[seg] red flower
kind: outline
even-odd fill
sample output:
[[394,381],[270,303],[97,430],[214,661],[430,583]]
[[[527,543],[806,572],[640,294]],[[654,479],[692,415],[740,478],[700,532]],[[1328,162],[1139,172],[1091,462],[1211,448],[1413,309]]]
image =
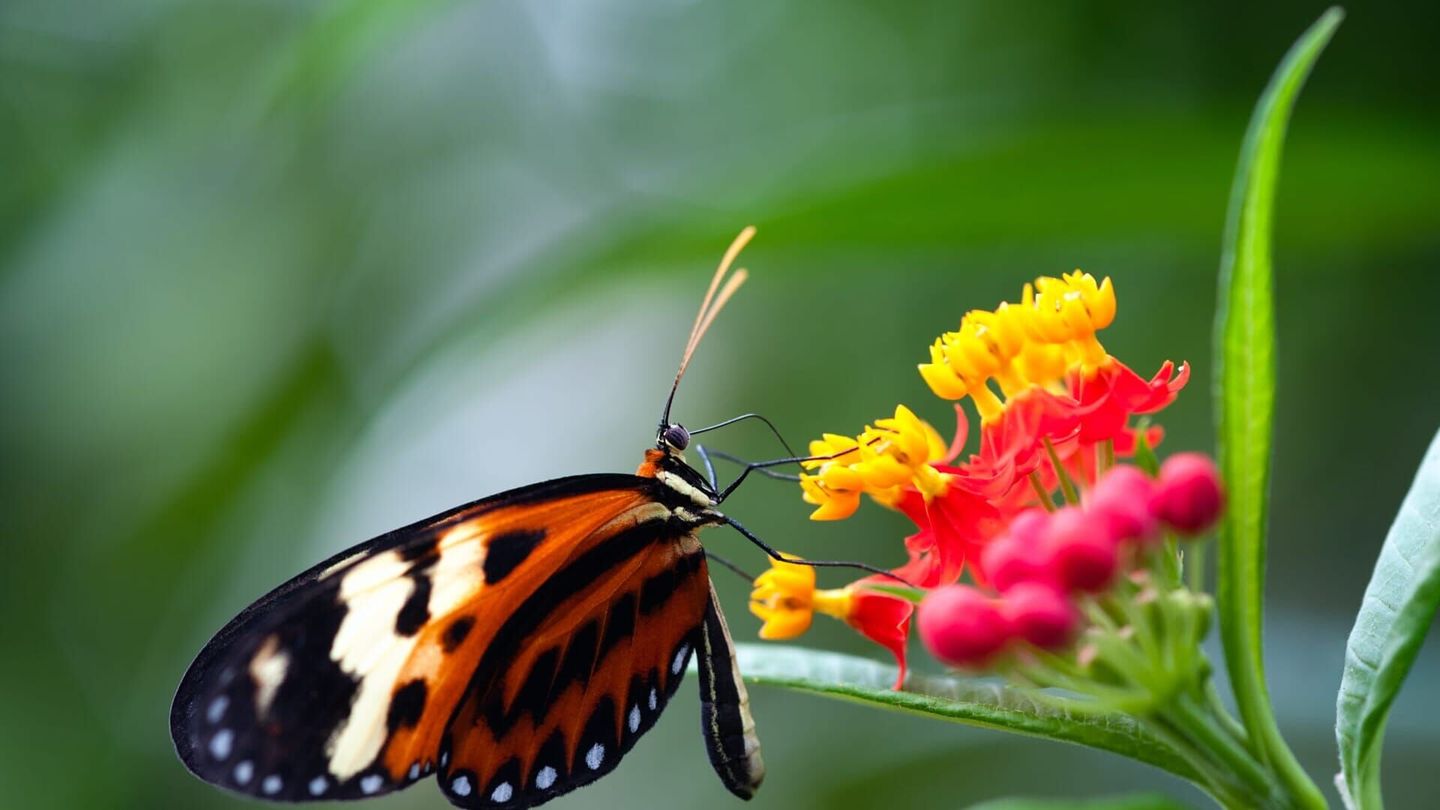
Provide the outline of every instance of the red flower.
[[882,584],[895,584],[892,579],[879,577],[869,577],[852,585],[849,610],[845,618],[846,623],[870,640],[890,651],[896,661],[898,672],[894,686],[897,690],[901,688],[907,672],[907,642],[911,619],[916,606],[911,601],[892,595],[864,588],[865,583]]
[[961,488],[951,487],[944,495],[927,500],[915,492],[908,492],[894,505],[915,523],[919,530],[904,539],[910,562],[895,570],[896,574],[916,586],[927,588],[957,582],[968,563],[973,576],[984,578],[975,567],[985,546],[1005,528],[1006,519],[990,502]]
[[1154,413],[1170,405],[1188,381],[1190,370],[1188,363],[1182,363],[1177,371],[1172,361],[1166,361],[1153,378],[1146,381],[1123,363],[1113,358],[1092,373],[1081,370],[1073,371],[1069,376],[1070,395],[1075,400],[1082,415],[1080,422],[1080,441],[1082,445],[1093,445],[1107,440],[1115,442],[1117,454],[1128,455],[1134,450],[1134,433],[1128,426],[1131,415]]

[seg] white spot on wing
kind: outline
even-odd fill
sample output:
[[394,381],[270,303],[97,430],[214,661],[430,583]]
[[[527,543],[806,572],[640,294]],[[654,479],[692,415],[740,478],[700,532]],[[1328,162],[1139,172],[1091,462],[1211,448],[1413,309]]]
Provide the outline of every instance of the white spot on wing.
[[490,798],[492,802],[499,803],[504,803],[509,801],[512,797],[513,793],[513,789],[509,782],[502,782],[493,790]]
[[379,790],[383,784],[383,777],[378,774],[371,774],[362,778],[359,783],[362,791],[366,794],[373,794]]
[[641,715],[639,706],[635,704],[629,712],[628,721],[628,727],[631,733],[635,733],[637,731],[641,721]]
[[227,758],[231,754],[234,738],[234,733],[228,729],[222,729],[211,738],[209,745],[209,751],[214,758],[222,761]]
[[212,700],[207,709],[206,716],[208,721],[212,724],[218,723],[222,719],[229,704],[229,698],[224,695],[220,695]]
[[671,666],[672,674],[679,674],[684,666],[689,654],[690,649],[688,644],[682,644],[677,651]]
[[595,743],[587,752],[585,758],[585,763],[590,770],[598,770],[601,766],[603,762],[605,753],[605,746],[601,743]]
[[323,776],[317,776],[308,783],[309,793],[313,796],[320,796],[325,792],[328,786],[328,780]]
[[419,762],[416,762],[411,765],[408,774],[409,779],[413,780],[418,779],[421,773],[421,767]]
[[535,780],[536,787],[542,790],[550,788],[555,782],[558,775],[555,769],[550,766],[545,766],[538,771]]
[[274,795],[280,792],[283,785],[281,777],[272,774],[268,776],[262,781],[261,788],[262,792],[266,795]]
[[656,689],[652,688],[649,693],[648,704],[650,710],[653,711],[657,709],[658,703],[658,693]]
[[272,635],[266,638],[251,660],[248,670],[256,688],[255,706],[257,718],[265,718],[277,692],[287,676],[290,657],[287,652],[279,649],[279,641],[278,636]]
[[234,779],[237,784],[243,786],[248,784],[253,775],[253,765],[248,759],[237,764],[234,769],[233,774]]
[[472,788],[468,776],[461,775],[456,777],[452,782],[451,787],[453,793],[460,797],[468,796],[471,792]]

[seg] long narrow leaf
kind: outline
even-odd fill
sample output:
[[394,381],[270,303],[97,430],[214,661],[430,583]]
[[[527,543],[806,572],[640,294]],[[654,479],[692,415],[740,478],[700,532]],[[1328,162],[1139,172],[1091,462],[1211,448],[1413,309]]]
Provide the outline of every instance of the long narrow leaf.
[[1124,755],[1193,780],[1198,777],[1185,761],[1161,741],[1143,731],[1131,717],[1117,713],[1072,713],[1045,702],[1022,690],[973,679],[912,673],[907,679],[905,691],[891,690],[896,674],[895,667],[859,657],[778,645],[738,644],[737,651],[739,668],[748,682],[781,687],[981,727],[999,729],[1079,744]]
[[1229,505],[1220,536],[1217,603],[1226,662],[1245,726],[1292,790],[1305,794],[1310,806],[1324,805],[1316,789],[1306,779],[1283,742],[1274,721],[1265,684],[1262,639],[1266,517],[1274,409],[1275,336],[1271,250],[1271,223],[1282,145],[1291,109],[1305,78],[1343,16],[1339,9],[1331,9],[1296,42],[1276,71],[1256,107],[1243,144],[1230,200],[1221,264],[1216,330],[1217,352],[1216,386],[1220,464],[1229,490]]
[[1343,783],[1350,806],[1367,810],[1381,808],[1380,753],[1388,713],[1410,669],[1440,604],[1440,432],[1436,435],[1387,535],[1349,639],[1337,708],[1337,728]]

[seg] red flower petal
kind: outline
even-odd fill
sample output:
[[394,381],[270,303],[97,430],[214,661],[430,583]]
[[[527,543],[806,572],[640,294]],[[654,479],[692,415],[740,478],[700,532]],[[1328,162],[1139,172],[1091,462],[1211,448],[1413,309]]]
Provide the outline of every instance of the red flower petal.
[[[898,690],[902,687],[907,669],[907,644],[911,618],[915,607],[913,603],[906,599],[857,587],[852,597],[852,607],[847,622],[865,637],[890,651],[898,665],[898,675],[893,688]],[[887,578],[870,577],[860,581],[857,586],[867,582],[879,584],[894,583]]]

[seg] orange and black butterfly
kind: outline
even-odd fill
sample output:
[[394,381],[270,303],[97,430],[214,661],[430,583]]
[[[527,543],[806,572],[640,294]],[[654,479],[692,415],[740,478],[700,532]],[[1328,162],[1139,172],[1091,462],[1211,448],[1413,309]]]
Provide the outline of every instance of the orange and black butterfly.
[[244,609],[206,644],[183,678],[171,710],[171,731],[180,759],[200,779],[239,793],[277,801],[352,799],[389,793],[434,774],[447,799],[460,807],[519,808],[537,805],[606,775],[655,722],[681,681],[693,653],[699,662],[703,734],[711,761],[727,789],[748,800],[763,780],[764,770],[746,693],[696,533],[706,526],[729,523],[774,556],[774,551],[716,509],[727,493],[683,461],[691,434],[669,420],[670,404],[698,340],[746,276],[743,268],[726,278],[729,267],[754,230],[747,228],[731,245],[705,296],[665,406],[656,441],[635,474],[584,474],[527,486],[468,504],[373,539],[312,567]]

